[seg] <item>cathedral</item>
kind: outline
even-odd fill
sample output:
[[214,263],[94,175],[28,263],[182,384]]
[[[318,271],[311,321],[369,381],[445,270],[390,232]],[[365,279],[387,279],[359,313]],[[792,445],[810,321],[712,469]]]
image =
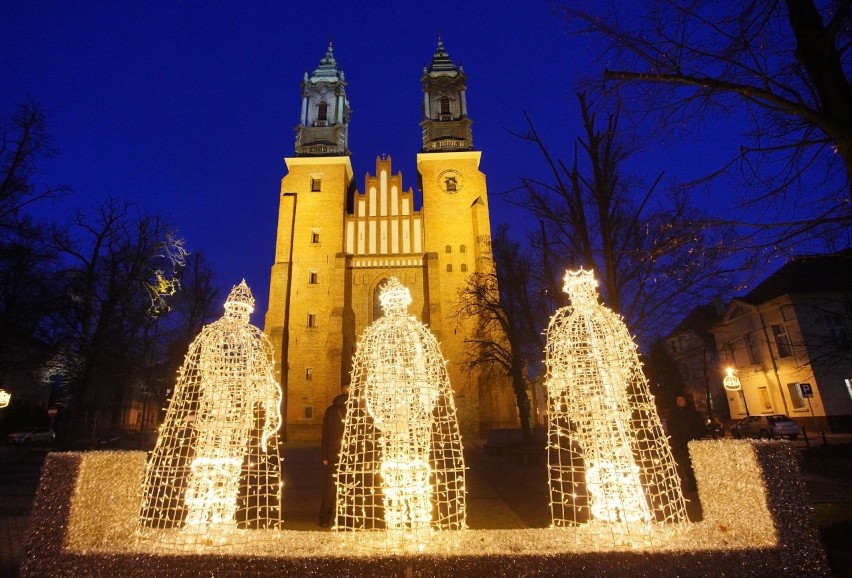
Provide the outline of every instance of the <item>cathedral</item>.
[[349,378],[358,337],[381,313],[378,292],[389,277],[395,276],[410,290],[413,301],[408,310],[429,327],[440,342],[454,393],[462,435],[477,438],[489,428],[517,426],[517,413],[509,380],[498,371],[470,370],[465,366],[465,339],[472,335],[476,320],[457,318],[458,294],[472,273],[492,271],[490,219],[485,175],[479,169],[481,151],[474,151],[463,67],[455,66],[440,40],[431,62],[422,74],[422,148],[416,160],[422,203],[418,207],[411,188],[403,189],[402,173],[393,174],[390,156],[378,156],[374,175],[367,174],[363,190],[357,190],[348,150],[350,109],[344,76],[330,46],[316,69],[302,80],[300,119],[296,128],[295,155],[286,159],[287,173],[281,183],[275,259],[271,269],[269,304],[264,327],[273,344],[284,398],[285,437],[291,440],[319,440],[324,411]]

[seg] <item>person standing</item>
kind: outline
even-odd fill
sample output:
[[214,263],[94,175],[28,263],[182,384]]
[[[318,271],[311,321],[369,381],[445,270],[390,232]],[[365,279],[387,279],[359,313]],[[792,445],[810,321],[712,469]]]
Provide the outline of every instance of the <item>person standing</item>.
[[684,489],[691,491],[697,489],[688,448],[688,442],[694,440],[702,438],[706,432],[703,418],[684,395],[676,395],[675,400],[675,406],[668,415],[667,428],[669,434],[673,457],[677,463],[677,467]]
[[323,420],[321,448],[322,461],[324,468],[324,478],[320,511],[319,516],[319,526],[328,528],[334,525],[336,502],[336,488],[335,481],[344,429],[349,384],[344,384],[341,389],[341,393],[335,397],[331,405],[326,409]]

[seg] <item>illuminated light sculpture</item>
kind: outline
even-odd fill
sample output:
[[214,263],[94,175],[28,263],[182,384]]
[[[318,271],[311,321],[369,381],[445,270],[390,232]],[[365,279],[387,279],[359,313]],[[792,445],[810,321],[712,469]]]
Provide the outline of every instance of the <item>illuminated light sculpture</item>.
[[729,366],[726,370],[726,374],[723,380],[723,385],[726,390],[733,391],[741,391],[742,389],[741,381],[735,373],[734,369]]
[[248,322],[255,301],[243,280],[229,295],[222,318],[204,327],[190,347],[185,359],[155,447],[147,463],[140,519],[139,535],[182,550],[233,543],[249,539],[246,530],[280,528],[281,477],[277,432],[281,424],[280,407],[282,392],[273,375],[272,346],[261,330]]
[[11,393],[4,390],[0,389],[0,408],[4,408],[8,406],[10,402],[11,398]]
[[337,502],[335,531],[353,530],[352,539],[358,545],[397,552],[422,551],[430,544],[448,537],[445,531],[465,529],[464,462],[452,391],[438,342],[428,328],[406,312],[412,300],[409,290],[392,276],[381,291],[380,300],[383,313],[362,335],[355,355],[337,478]]
[[571,305],[556,312],[548,326],[546,359],[549,412],[548,464],[553,526],[577,526],[576,539],[599,545],[609,537],[614,544],[628,544],[635,547],[652,545],[675,526],[660,527],[660,523],[680,524],[687,521],[686,508],[673,458],[633,341],[621,317],[598,303],[597,284],[592,271],[566,272],[564,290],[569,294]]

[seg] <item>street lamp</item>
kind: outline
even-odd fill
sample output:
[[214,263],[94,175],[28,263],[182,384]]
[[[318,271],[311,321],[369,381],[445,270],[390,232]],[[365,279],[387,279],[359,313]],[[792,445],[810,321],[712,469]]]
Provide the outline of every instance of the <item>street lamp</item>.
[[731,367],[726,367],[726,375],[723,381],[723,385],[726,390],[734,392],[739,392],[745,408],[747,415],[750,415],[748,408],[746,399],[742,389],[741,381],[735,373],[735,369]]

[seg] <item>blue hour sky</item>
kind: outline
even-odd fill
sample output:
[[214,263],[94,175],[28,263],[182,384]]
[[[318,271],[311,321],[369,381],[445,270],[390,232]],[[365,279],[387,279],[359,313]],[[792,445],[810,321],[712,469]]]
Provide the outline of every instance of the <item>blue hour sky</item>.
[[[331,0],[323,2],[73,1],[6,0],[0,4],[0,113],[7,115],[29,97],[43,106],[61,155],[45,164],[41,180],[73,186],[73,195],[37,209],[46,216],[67,214],[73,208],[91,206],[110,196],[131,200],[145,211],[160,214],[177,227],[191,250],[202,249],[211,261],[223,291],[245,277],[259,301],[252,322],[262,326],[274,249],[279,185],[286,169],[282,158],[293,155],[294,130],[300,114],[300,79],[317,66],[331,39],[339,66],[345,72],[352,111],[349,140],[358,189],[380,153],[392,155],[395,170],[402,170],[404,186],[416,188],[415,156],[420,146],[420,77],[441,36],[452,59],[466,70],[475,149],[483,151],[481,169],[488,175],[493,226],[516,218],[500,193],[517,187],[520,177],[542,175],[543,165],[536,151],[508,131],[523,131],[526,110],[557,153],[568,158],[581,125],[575,94],[582,79],[599,74],[605,65],[588,39],[575,35],[548,2],[485,1],[360,3]],[[674,137],[645,144],[632,165],[650,181],[663,169],[667,179],[687,180],[721,163],[734,145],[720,132],[703,134],[699,156],[693,142]],[[726,211],[730,203],[723,195],[698,200],[710,211]]]

